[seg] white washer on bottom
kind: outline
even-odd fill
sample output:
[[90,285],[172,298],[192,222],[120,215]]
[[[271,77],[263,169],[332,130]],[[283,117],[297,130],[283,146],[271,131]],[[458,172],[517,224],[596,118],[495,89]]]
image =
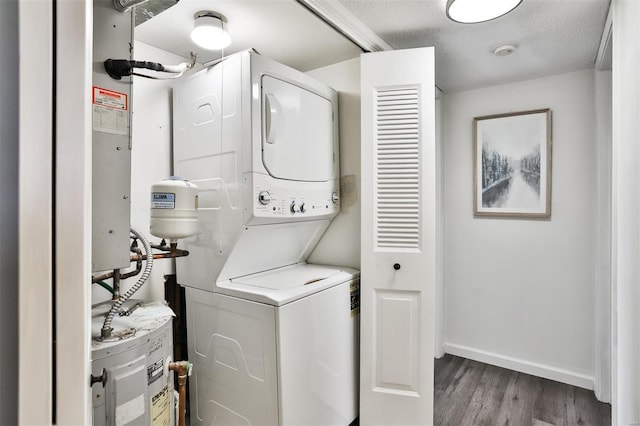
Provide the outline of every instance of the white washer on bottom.
[[189,359],[195,366],[190,380],[191,424],[215,425],[349,425],[358,415],[359,273],[351,269],[302,263],[239,278],[223,285],[233,296],[186,287]]

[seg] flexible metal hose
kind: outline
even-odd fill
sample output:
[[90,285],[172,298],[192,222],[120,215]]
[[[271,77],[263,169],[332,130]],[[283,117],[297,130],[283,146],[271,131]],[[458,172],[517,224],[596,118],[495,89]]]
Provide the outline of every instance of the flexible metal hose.
[[148,1],[149,0],[114,0],[113,3],[115,9],[123,13],[135,6],[137,6]]
[[151,246],[147,239],[142,234],[138,233],[135,229],[131,228],[130,231],[141,241],[145,251],[145,256],[146,264],[142,274],[134,285],[112,305],[112,306],[106,317],[101,330],[101,338],[109,338],[113,329],[111,325],[115,313],[119,310],[123,303],[131,297],[146,281],[150,275],[153,264],[153,255]]

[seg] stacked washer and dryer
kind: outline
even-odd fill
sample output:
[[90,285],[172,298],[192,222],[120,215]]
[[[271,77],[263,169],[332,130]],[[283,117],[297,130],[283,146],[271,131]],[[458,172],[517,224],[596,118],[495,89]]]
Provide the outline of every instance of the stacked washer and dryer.
[[306,260],[340,208],[337,92],[306,75],[247,50],[231,56],[176,86],[174,93],[174,173],[197,184],[200,190],[199,205],[200,232],[183,243],[191,256],[177,260],[177,279],[186,289],[189,360],[194,363],[194,373],[190,381],[191,424],[238,425],[348,425],[357,417],[358,395],[358,365],[359,273],[349,268],[307,264]]

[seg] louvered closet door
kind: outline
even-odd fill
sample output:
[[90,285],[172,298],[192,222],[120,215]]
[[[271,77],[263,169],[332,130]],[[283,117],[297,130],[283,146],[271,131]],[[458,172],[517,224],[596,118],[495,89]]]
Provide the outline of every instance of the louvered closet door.
[[435,108],[433,47],[366,54],[361,56],[362,113],[362,224],[361,291],[361,384],[360,423],[364,425],[429,425],[433,423],[433,363],[435,276]]

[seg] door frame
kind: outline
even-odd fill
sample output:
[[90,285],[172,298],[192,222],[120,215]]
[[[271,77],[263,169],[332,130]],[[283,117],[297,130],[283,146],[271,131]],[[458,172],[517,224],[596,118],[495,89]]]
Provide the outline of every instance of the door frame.
[[59,424],[90,424],[92,416],[89,380],[91,372],[91,302],[92,186],[92,143],[91,100],[93,72],[93,0],[56,1],[56,75],[55,194],[55,267],[56,371],[56,419]]
[[19,248],[19,381],[18,416],[20,424],[51,424],[53,413],[53,287],[53,187],[49,184],[53,179],[53,63],[53,0],[35,1],[20,0],[19,5],[19,47],[20,51],[19,116]]
[[20,424],[89,424],[91,420],[89,379],[90,369],[90,334],[91,174],[90,100],[92,37],[92,4],[90,0],[64,1],[47,0],[37,1],[21,0],[19,4],[20,72],[19,249],[19,390],[18,415]]

